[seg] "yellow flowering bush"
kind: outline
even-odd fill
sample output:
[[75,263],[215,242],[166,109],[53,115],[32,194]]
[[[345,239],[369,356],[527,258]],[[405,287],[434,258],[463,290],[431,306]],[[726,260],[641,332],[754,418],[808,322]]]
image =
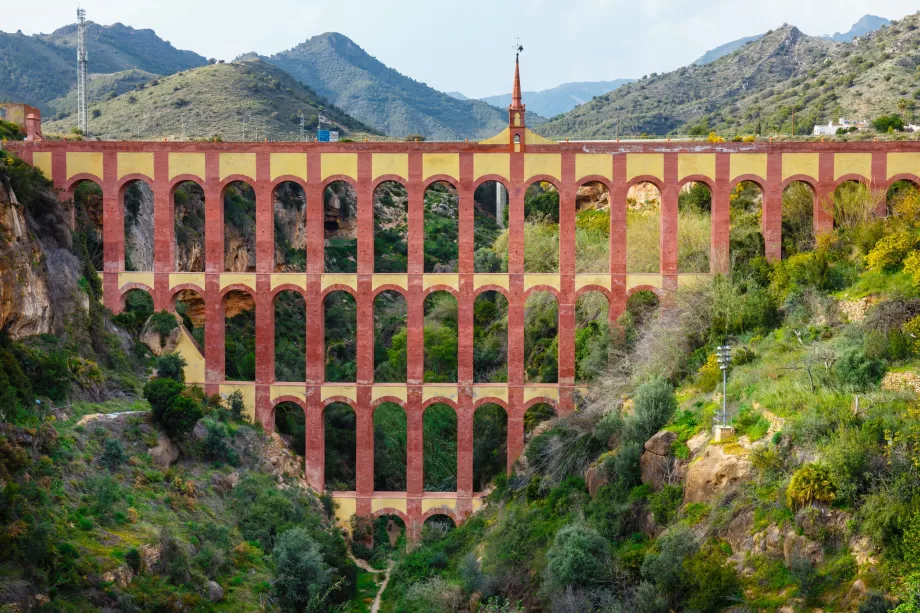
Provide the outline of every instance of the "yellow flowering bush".
[[898,267],[914,248],[917,242],[916,236],[909,232],[899,232],[883,237],[875,246],[866,257],[867,266],[874,270],[889,270]]
[[915,250],[910,253],[907,256],[904,260],[904,272],[911,275],[915,284],[920,285],[920,251]]

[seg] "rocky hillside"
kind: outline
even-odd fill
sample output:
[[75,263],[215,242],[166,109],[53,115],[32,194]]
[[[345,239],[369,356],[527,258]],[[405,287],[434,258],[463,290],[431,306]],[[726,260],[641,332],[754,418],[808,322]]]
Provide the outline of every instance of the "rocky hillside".
[[[552,117],[569,111],[576,107],[589,101],[594,97],[610,92],[623,85],[634,81],[634,79],[618,79],[609,81],[566,83],[550,89],[538,91],[525,91],[522,96],[526,102],[528,112],[533,112],[543,117]],[[506,109],[511,102],[511,94],[509,93],[480,99],[501,109]]]
[[381,63],[344,35],[336,33],[326,33],[311,38],[296,47],[264,59],[289,73],[300,82],[307,84],[334,104],[359,120],[390,136],[401,137],[411,134],[420,134],[435,140],[457,140],[493,136],[507,126],[507,113],[483,102],[457,99],[412,79]]
[[[108,100],[147,84],[160,76],[140,69],[129,69],[122,71],[108,74],[98,73],[88,75],[87,90],[87,102],[91,104]],[[64,95],[47,103],[55,112],[54,119],[61,119],[76,113],[77,107],[77,94],[76,89],[71,89]],[[53,117],[44,117],[45,122]]]
[[815,123],[827,123],[834,115],[863,118],[912,110],[920,79],[917,69],[920,58],[914,51],[920,41],[920,15],[915,14],[847,45],[805,35],[793,26],[784,26],[716,61],[702,66],[688,66],[666,74],[655,74],[600,97],[541,127],[540,132],[550,137],[611,138],[616,136],[618,115],[621,135],[707,134],[711,129],[726,134],[768,134],[791,131],[792,108],[796,107],[796,133],[810,134]]
[[[76,24],[71,24],[48,34],[29,36],[21,34],[0,32],[0,99],[22,102],[39,107],[47,116],[59,110],[51,101],[67,94],[76,83]],[[169,74],[207,64],[207,59],[193,52],[177,49],[157,36],[153,30],[145,29],[138,30],[118,23],[108,26],[87,22],[87,45],[90,73],[113,73],[136,69],[155,74]]]
[[[231,63],[209,65],[153,80],[117,97],[91,105],[89,125],[92,136],[109,139],[209,138],[219,136],[228,140],[254,140],[271,139],[298,140],[300,136],[300,112],[304,113],[308,135],[315,131],[319,109],[345,135],[357,133],[375,133],[372,129],[331,105],[309,88],[296,81],[285,72],[261,60],[244,60]],[[68,133],[73,124],[70,119],[44,123],[44,133]]]

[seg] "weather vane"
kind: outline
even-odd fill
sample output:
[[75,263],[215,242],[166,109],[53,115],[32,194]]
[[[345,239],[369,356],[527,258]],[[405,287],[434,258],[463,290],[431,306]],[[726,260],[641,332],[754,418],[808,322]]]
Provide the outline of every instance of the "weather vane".
[[520,54],[524,49],[522,45],[520,43],[520,37],[515,38],[516,42],[513,46],[516,52],[516,56]]

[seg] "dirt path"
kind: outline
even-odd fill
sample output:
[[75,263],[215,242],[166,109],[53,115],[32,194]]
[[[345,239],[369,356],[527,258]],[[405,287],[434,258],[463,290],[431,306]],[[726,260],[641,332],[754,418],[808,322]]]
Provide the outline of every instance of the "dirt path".
[[366,561],[355,557],[349,552],[349,557],[354,561],[357,566],[367,572],[374,574],[384,573],[384,577],[378,590],[370,611],[372,613],[378,613],[380,607],[382,595],[387,586],[390,576],[390,572],[393,564],[392,560],[388,562],[387,568],[384,570],[375,569]]

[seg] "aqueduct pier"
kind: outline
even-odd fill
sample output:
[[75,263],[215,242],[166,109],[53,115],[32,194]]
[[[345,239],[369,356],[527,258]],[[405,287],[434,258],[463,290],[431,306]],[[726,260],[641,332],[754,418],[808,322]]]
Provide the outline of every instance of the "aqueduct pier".
[[[800,142],[710,143],[688,142],[551,142],[525,128],[522,108],[510,108],[508,129],[494,138],[476,143],[242,143],[43,141],[9,143],[9,149],[39,169],[59,188],[63,200],[71,200],[76,184],[89,179],[102,188],[104,219],[104,302],[114,313],[122,310],[127,291],[144,288],[153,298],[155,309],[173,309],[177,292],[192,288],[204,298],[206,315],[203,351],[189,337],[178,347],[188,361],[187,380],[202,384],[208,393],[242,391],[251,415],[271,431],[275,405],[287,401],[299,404],[306,414],[306,479],[319,490],[324,488],[323,410],[331,402],[346,402],[355,409],[357,425],[356,491],[335,493],[342,520],[353,514],[399,514],[412,530],[433,513],[443,513],[460,522],[480,505],[472,478],[473,412],[483,403],[497,403],[507,411],[509,467],[524,448],[523,413],[534,403],[551,403],[562,414],[572,410],[575,395],[574,302],[585,291],[601,291],[609,301],[609,318],[619,317],[631,292],[647,288],[663,296],[697,276],[677,274],[678,193],[687,182],[704,182],[712,192],[710,272],[726,272],[729,262],[729,203],[731,190],[742,181],[755,182],[762,190],[762,228],[767,258],[781,257],[782,192],[793,180],[809,184],[815,195],[814,232],[833,228],[833,220],[822,205],[842,182],[855,180],[882,189],[903,178],[920,184],[920,144],[913,142]],[[552,183],[560,193],[559,274],[525,274],[523,258],[524,192],[535,180]],[[490,289],[502,293],[508,300],[508,383],[473,384],[473,304],[477,295]],[[459,193],[459,258],[457,274],[424,273],[423,194],[434,181],[449,181]],[[423,383],[423,300],[433,291],[451,292],[458,302],[458,384]],[[500,182],[508,191],[509,223],[508,274],[474,273],[473,191],[486,180]],[[404,184],[408,195],[408,271],[404,274],[374,274],[374,187],[390,179]],[[408,354],[407,384],[374,383],[373,298],[387,289],[401,293],[407,301]],[[578,186],[597,181],[610,191],[609,274],[575,274],[575,203]],[[528,384],[524,372],[524,300],[533,291],[550,291],[558,301],[558,384]],[[656,185],[661,195],[660,274],[626,274],[626,197],[631,186],[646,182]],[[422,416],[427,405],[444,402],[456,410],[458,429],[457,492],[423,492]],[[324,381],[323,302],[328,293],[340,290],[351,293],[357,304],[357,383],[345,384]],[[351,183],[357,195],[357,274],[325,274],[323,189],[335,180]],[[307,273],[277,273],[272,270],[274,189],[285,180],[300,184],[306,195]],[[398,403],[407,412],[407,492],[374,492],[373,411],[382,402]],[[305,298],[307,326],[306,383],[275,381],[273,303],[276,294],[291,289]],[[239,179],[252,185],[256,196],[256,272],[224,273],[223,189]],[[256,373],[254,383],[225,380],[223,296],[236,289],[255,299]],[[174,271],[174,190],[183,181],[195,181],[205,193],[205,271],[198,274]],[[141,178],[154,191],[154,271],[126,273],[124,262],[123,200],[127,184]]]

